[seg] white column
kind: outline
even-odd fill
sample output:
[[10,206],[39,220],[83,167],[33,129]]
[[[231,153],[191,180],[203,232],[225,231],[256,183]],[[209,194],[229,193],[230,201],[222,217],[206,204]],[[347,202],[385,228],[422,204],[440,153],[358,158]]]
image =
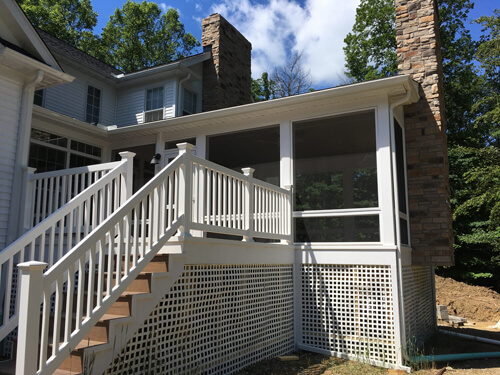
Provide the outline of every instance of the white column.
[[292,125],[291,121],[287,120],[280,124],[280,186],[284,187],[293,185],[293,148]]
[[181,236],[187,237],[191,237],[190,231],[190,227],[192,211],[192,160],[191,160],[193,145],[186,143],[180,143],[176,145],[179,149],[179,154],[183,156],[183,164],[180,170],[179,195],[179,212],[184,215],[183,225],[180,229]]
[[247,178],[247,184],[245,184],[244,193],[245,216],[247,235],[243,236],[243,241],[249,242],[253,242],[254,226],[254,189],[253,174],[255,169],[248,167],[246,168],[242,168],[243,173]]
[[133,192],[133,159],[136,154],[132,152],[127,151],[119,153],[122,159],[126,161],[125,173],[122,174],[121,189],[121,205],[132,196]]
[[16,374],[35,374],[37,370],[38,351],[39,343],[40,300],[43,290],[43,271],[46,267],[47,263],[31,261],[17,265],[20,272],[20,286],[18,290],[20,299],[19,312],[18,335],[16,366]]

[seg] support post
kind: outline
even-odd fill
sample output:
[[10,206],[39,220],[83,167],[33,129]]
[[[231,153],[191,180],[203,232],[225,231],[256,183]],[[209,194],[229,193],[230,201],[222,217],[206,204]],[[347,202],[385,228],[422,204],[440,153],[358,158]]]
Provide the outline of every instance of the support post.
[[127,151],[118,153],[125,162],[126,160],[125,171],[122,175],[121,186],[120,205],[127,201],[133,194],[133,159],[136,154],[132,152]]
[[33,197],[33,186],[34,184],[31,178],[34,174],[36,170],[36,168],[27,167],[23,169],[23,177],[22,194],[21,207],[20,211],[22,215],[19,222],[17,237],[20,237],[27,230],[32,228],[33,224],[33,210],[34,206]]
[[40,297],[43,291],[43,271],[46,267],[47,263],[35,261],[30,261],[17,265],[20,272],[20,284],[19,293],[20,303],[19,307],[18,340],[17,348],[16,369],[16,374],[35,374],[37,370],[39,339],[40,307]]
[[179,193],[179,212],[184,215],[184,219],[183,224],[180,229],[181,237],[191,237],[190,228],[193,201],[192,185],[193,181],[192,174],[192,150],[194,146],[188,143],[180,143],[176,145],[179,149],[179,155],[183,155],[183,164],[180,170]]
[[253,174],[255,169],[248,167],[246,168],[242,168],[243,173],[247,178],[247,183],[244,190],[245,195],[244,199],[245,209],[245,218],[247,234],[243,237],[243,241],[248,242],[253,242],[254,226],[254,181]]
[[285,226],[287,234],[287,239],[280,241],[289,245],[293,243],[294,236],[293,213],[293,185],[285,185],[284,188],[289,191],[287,198],[287,204],[285,209],[282,215],[284,215]]

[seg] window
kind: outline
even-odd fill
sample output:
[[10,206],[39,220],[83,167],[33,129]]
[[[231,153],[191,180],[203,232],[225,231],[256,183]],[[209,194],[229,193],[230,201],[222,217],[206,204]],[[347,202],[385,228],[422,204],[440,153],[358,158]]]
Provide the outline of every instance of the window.
[[163,119],[163,99],[164,93],[163,87],[159,87],[146,90],[145,115],[145,122],[157,121]]
[[41,106],[43,106],[44,102],[44,92],[46,92],[42,89],[40,90],[36,90],[34,94],[34,99],[33,103],[36,105]]
[[83,166],[100,163],[101,161],[101,148],[64,137],[36,129],[32,129],[31,134],[31,139],[28,166],[37,169],[37,173]]
[[93,124],[98,124],[99,122],[100,109],[101,99],[101,90],[89,85],[88,88],[87,99],[86,118],[86,122]]
[[196,113],[197,103],[197,95],[191,91],[185,88],[184,87],[184,92],[183,111],[183,115],[187,115]]
[[380,242],[375,130],[375,118],[373,110],[365,112],[298,122],[293,124],[295,181],[295,210],[296,242]]

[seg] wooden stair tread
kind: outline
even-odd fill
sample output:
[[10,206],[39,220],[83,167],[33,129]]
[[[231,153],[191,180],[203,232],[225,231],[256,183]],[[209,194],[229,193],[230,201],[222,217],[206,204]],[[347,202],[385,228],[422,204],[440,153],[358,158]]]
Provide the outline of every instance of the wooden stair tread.
[[76,346],[74,350],[84,349],[88,347],[91,347],[106,344],[109,342],[105,341],[107,342],[92,340],[86,340],[84,339]]

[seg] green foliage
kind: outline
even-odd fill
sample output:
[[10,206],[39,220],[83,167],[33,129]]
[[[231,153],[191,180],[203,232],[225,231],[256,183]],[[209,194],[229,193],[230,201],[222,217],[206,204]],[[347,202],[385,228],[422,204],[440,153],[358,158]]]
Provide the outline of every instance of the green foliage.
[[484,90],[483,95],[474,105],[474,110],[479,116],[477,121],[485,131],[486,143],[499,146],[500,134],[500,9],[496,9],[493,16],[489,17],[481,17],[475,21],[483,26],[483,34],[476,53],[476,58],[480,64]]
[[94,11],[90,0],[18,0],[19,4],[33,25],[70,44],[79,47],[84,43],[91,43],[97,39],[93,34],[92,30],[97,25],[97,13]]
[[93,34],[93,30],[97,23],[97,14],[93,9],[90,0],[17,0],[32,24],[108,64],[116,67],[126,72],[130,72],[164,63],[190,55],[195,47],[200,44],[191,33],[186,33],[183,25],[180,21],[178,12],[174,9],[170,9],[163,15],[157,3],[145,1],[138,3],[128,0],[121,8],[117,8],[104,29],[101,37]]
[[274,87],[274,82],[268,78],[268,73],[264,72],[260,78],[252,81],[252,96],[255,102],[258,102],[275,98]]
[[117,8],[104,29],[102,35],[102,48],[99,53],[105,56],[105,62],[126,72],[130,72],[168,62],[189,55],[199,43],[191,33],[186,33],[183,25],[179,20],[179,15],[177,10],[171,8],[165,14],[161,14],[161,10],[156,3],[145,1],[138,3],[128,0],[121,9]]
[[462,147],[449,148],[450,170],[450,184],[452,188],[452,205],[454,221],[456,267],[441,270],[441,274],[471,283],[476,284],[500,286],[500,150],[494,146],[480,148]]
[[356,11],[356,20],[352,32],[348,34],[344,40],[345,44],[344,49],[346,61],[346,75],[358,82],[368,80],[392,76],[397,74],[396,34],[395,27],[395,13],[394,0],[362,0]]

